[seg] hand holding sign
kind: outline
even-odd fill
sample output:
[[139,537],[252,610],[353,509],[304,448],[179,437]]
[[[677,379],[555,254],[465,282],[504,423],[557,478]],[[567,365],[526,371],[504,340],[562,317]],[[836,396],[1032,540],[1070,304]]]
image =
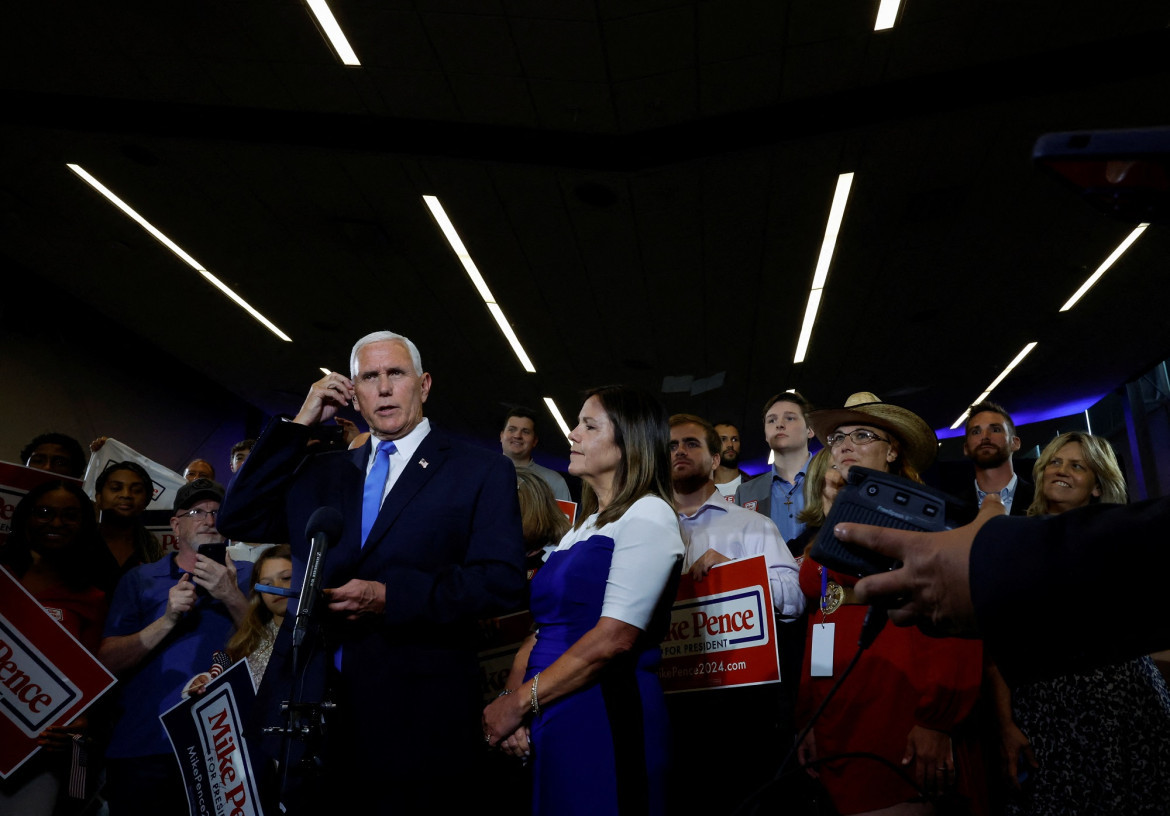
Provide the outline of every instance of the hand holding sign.
[[691,566],[690,575],[693,580],[701,582],[705,579],[712,566],[724,562],[732,560],[714,550],[708,550]]

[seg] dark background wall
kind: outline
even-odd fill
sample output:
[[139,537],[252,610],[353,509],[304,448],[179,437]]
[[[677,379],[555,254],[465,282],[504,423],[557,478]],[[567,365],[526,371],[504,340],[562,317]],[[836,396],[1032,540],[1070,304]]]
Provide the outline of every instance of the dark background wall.
[[[165,353],[24,270],[7,266],[0,273],[6,295],[0,303],[0,380],[3,384],[3,403],[0,407],[0,460],[17,462],[21,448],[38,433],[55,430],[76,437],[85,447],[97,436],[113,437],[179,473],[188,461],[199,456],[213,463],[220,481],[229,479],[228,456],[232,444],[260,431],[265,417],[253,407]],[[191,343],[199,343],[201,335],[218,330],[214,312],[201,324],[189,326]],[[155,308],[166,311],[167,303],[160,296]]]

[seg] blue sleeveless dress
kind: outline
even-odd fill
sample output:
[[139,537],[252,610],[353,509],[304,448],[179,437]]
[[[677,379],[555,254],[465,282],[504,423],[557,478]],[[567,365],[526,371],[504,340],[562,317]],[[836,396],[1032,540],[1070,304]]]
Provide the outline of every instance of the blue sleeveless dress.
[[[589,522],[569,533],[532,581],[531,611],[539,627],[525,679],[548,667],[600,620],[616,551],[625,533],[653,539],[635,542],[640,549],[636,569],[622,556],[628,568],[639,573],[638,592],[643,593],[642,609],[652,609],[651,619],[638,627],[644,631],[633,650],[609,663],[588,685],[546,705],[531,724],[533,748],[533,813],[559,816],[664,814],[665,782],[669,748],[669,722],[657,671],[661,640],[677,584],[682,547],[675,511],[659,499],[642,499],[618,521],[595,531]],[[644,516],[648,508],[654,524],[621,525],[628,515]],[[662,507],[639,507],[652,500]],[[620,606],[617,618],[625,621]]]

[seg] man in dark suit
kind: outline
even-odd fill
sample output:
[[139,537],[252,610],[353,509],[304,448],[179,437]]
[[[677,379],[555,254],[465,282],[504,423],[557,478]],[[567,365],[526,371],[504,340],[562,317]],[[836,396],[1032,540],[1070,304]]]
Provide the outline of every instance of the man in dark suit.
[[[272,422],[231,484],[219,518],[220,529],[235,539],[291,542],[294,556],[294,585],[300,584],[309,547],[304,534],[309,517],[320,506],[336,507],[345,522],[340,538],[329,551],[324,572],[325,629],[305,668],[305,700],[331,697],[338,705],[325,742],[321,784],[306,784],[284,802],[305,812],[352,797],[379,802],[370,812],[403,813],[457,803],[475,779],[482,758],[480,673],[476,659],[477,620],[515,608],[522,600],[525,583],[524,554],[513,465],[499,454],[454,442],[432,427],[422,413],[432,385],[413,342],[389,332],[378,332],[359,339],[351,355],[351,379],[334,371],[314,384],[294,420]],[[311,426],[330,419],[351,400],[370,426],[371,440],[360,449],[305,456]],[[278,723],[277,707],[290,690],[290,626],[279,635],[260,693],[259,708]],[[261,753],[277,754],[270,738]]]
[[986,496],[992,493],[998,494],[1008,514],[1025,516],[1034,496],[1034,487],[1031,482],[1015,473],[1012,456],[1021,446],[1020,438],[1016,435],[1014,423],[1005,409],[996,403],[985,400],[970,407],[965,425],[964,455],[974,464],[974,481],[966,482],[956,495],[968,504],[967,512],[959,516],[965,521],[974,517]]

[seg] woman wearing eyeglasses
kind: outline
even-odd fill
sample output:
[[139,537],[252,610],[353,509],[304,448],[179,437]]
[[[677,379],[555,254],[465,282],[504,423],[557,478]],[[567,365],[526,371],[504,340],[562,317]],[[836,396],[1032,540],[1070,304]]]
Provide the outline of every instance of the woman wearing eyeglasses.
[[[93,582],[105,547],[99,535],[93,505],[78,484],[71,480],[52,480],[31,490],[17,505],[13,513],[10,533],[0,553],[0,562],[33,598],[86,648],[96,654],[107,609],[104,591]],[[86,715],[70,723],[56,723],[39,735],[43,750],[34,755],[18,772],[0,784],[0,812],[33,816],[52,813],[58,801],[67,802],[63,779],[67,778],[74,737],[87,734]]]
[[[966,717],[979,694],[981,674],[981,645],[976,641],[929,638],[913,628],[904,629],[887,626],[863,654],[798,749],[800,761],[825,786],[839,814],[932,814],[937,796],[953,791],[957,781],[965,791],[972,792],[962,766],[957,775],[953,734]],[[810,415],[810,425],[833,459],[826,481],[825,498],[830,503],[853,465],[921,481],[919,474],[934,461],[938,438],[923,419],[907,409],[881,402],[873,393],[852,394],[844,408],[818,411]],[[854,657],[868,608],[853,601],[852,587],[858,578],[833,572],[806,555],[801,568],[801,586],[809,600],[809,629],[797,710],[798,727],[805,727]],[[816,677],[811,671],[814,654],[819,665]]]

